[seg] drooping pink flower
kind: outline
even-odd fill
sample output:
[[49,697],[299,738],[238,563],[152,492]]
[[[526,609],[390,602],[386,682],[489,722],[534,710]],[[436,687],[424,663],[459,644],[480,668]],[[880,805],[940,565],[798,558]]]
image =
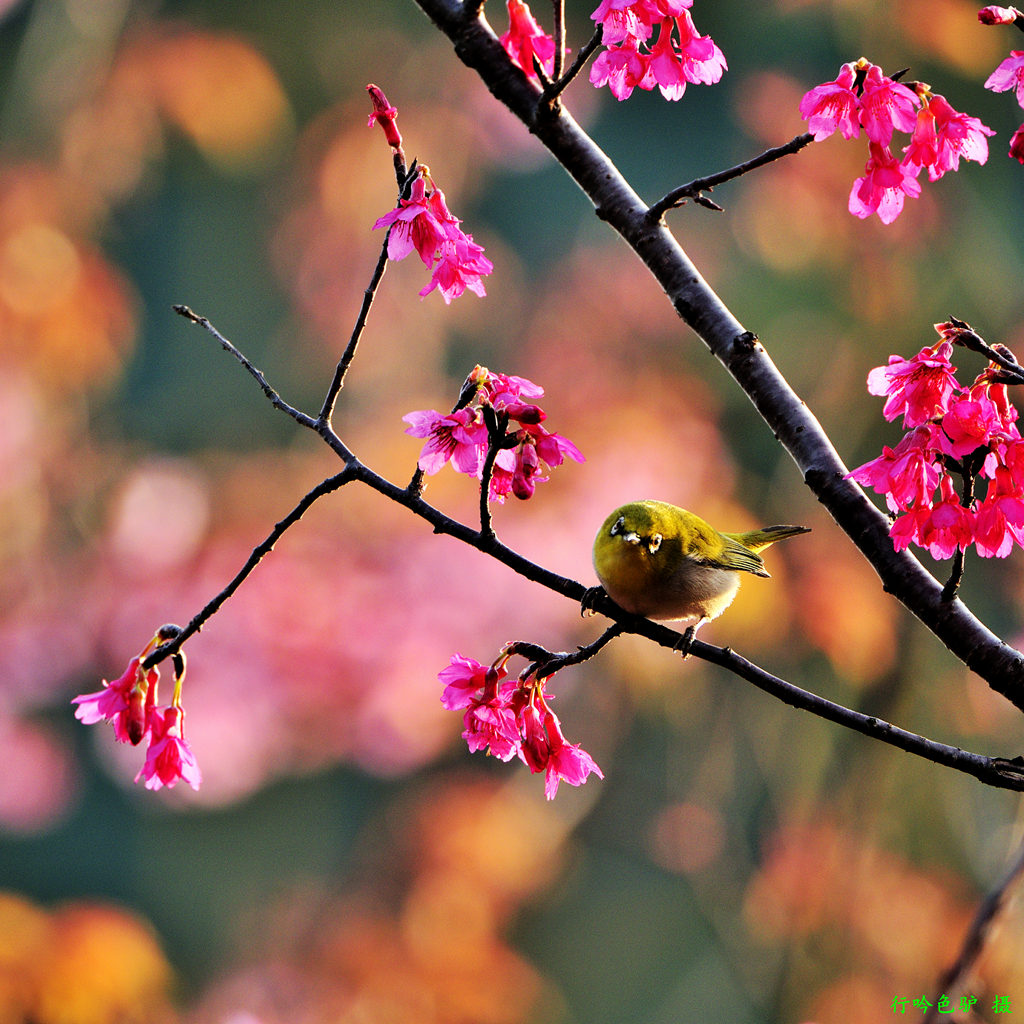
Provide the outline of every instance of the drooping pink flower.
[[888,148],[871,142],[869,146],[869,157],[863,176],[855,180],[849,196],[848,208],[851,213],[862,219],[876,213],[884,224],[892,223],[902,211],[905,197],[917,198],[920,194],[921,188],[912,167],[906,167],[896,160]]
[[558,717],[545,705],[541,711],[531,703],[522,714],[523,739],[520,756],[534,773],[545,772],[545,796],[550,800],[555,797],[560,781],[564,781],[574,786],[582,785],[592,773],[603,779],[603,774],[593,758],[578,745],[568,743],[563,735]]
[[[636,87],[647,90],[658,87],[667,100],[678,100],[682,96],[688,83],[712,84],[719,81],[727,66],[724,55],[710,37],[699,35],[689,12],[692,0],[604,0],[590,17],[602,25],[602,42],[608,48],[598,56],[591,68],[590,79],[595,86],[608,85],[614,96],[621,101],[627,98]],[[651,44],[656,28],[657,40]]]
[[499,697],[489,702],[473,703],[465,712],[462,736],[471,752],[484,751],[504,762],[511,760],[519,751],[521,739],[515,713],[507,701]]
[[441,703],[446,709],[453,710],[468,707],[479,699],[488,701],[497,695],[499,681],[506,676],[507,672],[503,665],[495,666],[482,664],[476,660],[457,653],[450,658],[450,664],[438,673],[439,680],[446,685],[441,697]]
[[884,495],[891,511],[898,512],[928,505],[943,472],[937,460],[940,452],[937,436],[939,429],[934,423],[916,428],[905,436],[894,449],[884,445],[882,455],[849,472],[848,477]]
[[430,268],[433,264],[436,252],[447,237],[446,225],[437,215],[426,194],[426,182],[421,174],[413,183],[409,198],[399,200],[398,206],[374,222],[373,229],[391,227],[388,243],[388,258],[394,261],[401,261],[415,248],[424,264]]
[[131,659],[122,676],[111,682],[103,680],[103,689],[93,693],[79,695],[71,701],[77,706],[74,716],[85,724],[94,724],[104,720],[113,723],[116,741],[136,745],[141,742],[149,726],[146,709],[146,696],[155,691],[160,671],[155,667],[144,673],[141,668],[141,656],[136,656]]
[[995,403],[984,393],[973,396],[965,396],[951,403],[942,418],[941,426],[948,441],[942,445],[942,451],[960,460],[980,447],[989,445],[995,431],[999,429],[1001,422]]
[[597,88],[607,84],[617,100],[623,101],[631,95],[634,88],[641,84],[647,77],[649,54],[640,54],[636,40],[627,39],[621,44],[607,48],[593,62],[589,75],[590,82]]
[[559,434],[549,432],[538,423],[524,423],[518,434],[519,443],[511,448],[502,449],[496,456],[492,474],[490,496],[501,503],[510,492],[523,501],[533,496],[537,483],[543,482],[550,478],[542,474],[544,465],[551,468],[561,465],[566,456],[582,463],[586,460],[575,445]]
[[996,470],[995,477],[989,484],[984,500],[977,507],[974,522],[974,540],[977,551],[983,557],[1006,557],[1012,549],[1014,542],[1024,546],[1024,501],[1020,497],[1009,471],[1004,466]]
[[636,10],[638,6],[631,0],[603,0],[590,18],[602,26],[602,42],[606,47],[631,39],[636,40],[639,46],[651,36],[650,21],[643,21]]
[[[713,84],[719,81],[728,65],[720,49],[709,36],[702,36],[697,32],[689,12],[684,10],[679,17],[662,19],[658,24],[658,39],[650,49],[648,75],[658,86],[663,96],[669,100],[677,100],[681,98],[688,83]],[[653,87],[642,81],[641,87]]]
[[859,98],[853,88],[856,77],[855,64],[851,62],[842,66],[836,79],[813,88],[802,97],[799,109],[801,116],[808,121],[808,129],[814,136],[815,141],[821,141],[839,130],[844,138],[855,138],[860,134],[859,107]]
[[869,63],[860,100],[859,113],[860,121],[870,141],[880,147],[889,147],[894,129],[912,133],[916,120],[916,109],[920,101],[914,91],[884,75],[878,66]]
[[955,111],[943,97],[937,94],[931,94],[927,107],[933,115],[936,138],[936,153],[933,160],[926,164],[931,182],[937,180],[950,171],[958,171],[960,158],[982,164],[988,160],[989,149],[986,137],[994,135],[994,130],[986,126],[976,117]]
[[867,386],[870,394],[888,397],[882,413],[891,422],[902,414],[904,428],[910,428],[925,424],[944,413],[952,397],[960,389],[955,377],[956,368],[950,363],[952,344],[944,340],[933,346],[922,348],[915,356],[908,360],[896,355],[891,355],[887,365],[874,368],[868,373]]
[[435,289],[439,290],[446,304],[463,294],[467,289],[482,297],[487,293],[481,278],[493,272],[493,264],[483,253],[483,248],[474,242],[471,235],[463,235],[459,238],[446,240],[441,246],[429,283],[419,293],[422,298]]
[[1016,19],[1022,17],[1021,12],[1013,7],[1004,7],[991,5],[983,8],[978,12],[978,18],[981,23],[987,25],[1013,24]]
[[135,780],[145,779],[145,788],[155,790],[165,786],[172,788],[179,779],[185,781],[195,790],[199,789],[201,782],[201,774],[194,755],[183,735],[183,713],[180,708],[173,706],[164,709],[153,709],[151,739],[146,759]]
[[927,549],[935,559],[948,559],[957,549],[965,550],[974,540],[974,514],[962,505],[949,474],[944,474],[940,481],[940,500],[932,506],[919,530],[918,545]]
[[426,266],[433,269],[430,281],[419,293],[422,298],[437,288],[447,304],[468,289],[481,296],[486,294],[481,278],[493,272],[493,265],[470,235],[462,231],[459,219],[451,214],[442,191],[431,183],[431,190],[427,191],[429,172],[421,166],[417,177],[411,185],[409,198],[400,198],[398,206],[374,222],[373,228],[390,228],[388,239],[388,258],[395,261],[404,259],[414,248]]
[[499,40],[513,62],[532,80],[538,81],[534,63],[535,59],[550,77],[553,73],[555,43],[552,37],[545,33],[533,16],[527,3],[522,0],[506,0],[509,19],[509,29],[501,36]]
[[1003,92],[1014,88],[1018,104],[1024,107],[1024,51],[1013,50],[1010,57],[1004,59],[986,81],[984,87],[996,92]]
[[417,438],[427,438],[417,462],[424,473],[435,474],[450,460],[456,471],[475,476],[479,475],[488,443],[487,427],[474,409],[465,408],[449,414],[443,414],[435,410],[422,410],[409,413],[401,418],[410,425],[404,432]]

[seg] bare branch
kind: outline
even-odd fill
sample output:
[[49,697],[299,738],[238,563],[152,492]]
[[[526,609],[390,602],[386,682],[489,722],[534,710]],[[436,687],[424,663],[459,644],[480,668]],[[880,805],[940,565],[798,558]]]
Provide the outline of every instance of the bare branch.
[[247,578],[287,530],[301,520],[306,511],[320,498],[338,489],[354,478],[349,466],[341,472],[323,481],[307,493],[287,515],[277,523],[266,539],[253,550],[246,562],[233,579],[196,614],[185,627],[181,629],[144,659],[143,666],[147,670],[166,658],[177,654],[187,639],[200,631],[204,625]]
[[285,412],[301,425],[315,430],[317,426],[316,420],[285,402],[274,388],[267,381],[264,374],[231,342],[214,327],[208,319],[195,313],[187,305],[177,304],[172,307],[174,311],[188,320],[202,327],[217,339],[223,348],[237,359],[257,382],[274,407]]
[[813,135],[805,133],[784,144],[766,151],[756,157],[730,168],[702,178],[697,179],[675,189],[649,208],[647,218],[654,223],[661,221],[667,210],[678,207],[690,199],[719,211],[723,208],[702,197],[701,193],[712,190],[715,186],[731,180],[785,156],[795,154],[813,141]]

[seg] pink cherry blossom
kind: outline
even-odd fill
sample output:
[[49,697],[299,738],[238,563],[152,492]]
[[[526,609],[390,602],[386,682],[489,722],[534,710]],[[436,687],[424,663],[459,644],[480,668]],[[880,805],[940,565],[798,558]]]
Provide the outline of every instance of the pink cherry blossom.
[[562,733],[558,717],[545,705],[543,712],[531,704],[522,715],[523,737],[520,756],[534,773],[545,772],[545,797],[550,800],[555,797],[560,781],[564,781],[574,786],[582,785],[591,773],[603,779],[603,774],[593,758],[578,745],[569,744]]
[[957,549],[964,550],[973,542],[973,513],[962,505],[954,487],[953,480],[947,473],[940,480],[940,500],[932,506],[919,530],[918,545],[925,548],[937,559],[949,559]]
[[916,119],[916,109],[920,101],[914,91],[884,75],[878,66],[870,64],[867,69],[863,90],[860,99],[860,120],[870,141],[880,147],[887,147],[890,143],[895,129],[905,132],[913,131]]
[[[608,85],[613,95],[621,101],[629,97],[635,87],[650,91],[657,86],[667,100],[679,100],[688,83],[712,84],[719,81],[727,66],[724,55],[710,37],[699,35],[689,11],[692,3],[687,0],[604,0],[590,17],[602,25],[602,42],[608,48],[598,56],[591,68],[590,81],[596,86]],[[657,38],[654,45],[649,44],[656,30]]]
[[897,512],[928,505],[943,473],[936,459],[940,452],[938,441],[939,427],[931,425],[919,427],[905,435],[895,448],[884,446],[882,455],[851,471],[847,476],[883,495],[891,511]]
[[912,168],[906,167],[896,160],[888,148],[872,142],[869,146],[869,159],[865,168],[865,175],[855,180],[849,197],[848,208],[851,213],[862,219],[876,213],[884,224],[892,223],[902,211],[905,195],[914,198],[920,195],[921,187]]
[[421,175],[413,182],[409,198],[398,200],[400,205],[374,222],[373,229],[391,227],[388,243],[388,258],[394,261],[401,261],[415,248],[424,264],[429,267],[433,265],[436,251],[447,238],[447,228],[443,220],[438,218],[433,205],[427,200],[425,179]]
[[977,551],[983,557],[1006,557],[1012,549],[1014,542],[1024,546],[1024,501],[1020,498],[1009,470],[1000,467],[989,486],[984,500],[978,505],[975,516],[974,540]]
[[131,659],[122,676],[111,682],[104,680],[104,688],[97,692],[76,696],[71,703],[78,705],[74,716],[85,724],[93,724],[103,721],[110,721],[114,726],[115,739],[119,742],[137,744],[143,739],[149,726],[147,719],[146,702],[147,693],[155,692],[160,671],[155,667],[144,673],[141,668],[141,656],[136,656]]
[[410,425],[404,432],[412,436],[426,439],[418,461],[419,469],[431,475],[441,470],[450,460],[456,471],[473,475],[479,474],[488,443],[487,427],[474,409],[465,408],[449,414],[443,414],[434,410],[422,410],[407,414],[401,418]]
[[493,264],[483,253],[483,248],[474,242],[471,235],[463,235],[459,238],[446,240],[441,246],[429,283],[419,293],[422,298],[435,289],[439,290],[446,304],[463,294],[467,289],[482,297],[486,292],[481,278],[493,272]]
[[155,709],[152,715],[152,733],[146,759],[135,780],[145,779],[145,788],[155,790],[165,786],[172,788],[179,779],[186,781],[193,789],[198,790],[201,783],[201,774],[192,751],[183,736],[183,713],[180,708],[172,706],[163,710]]
[[628,39],[619,45],[610,47],[597,56],[591,67],[589,77],[591,84],[597,87],[607,84],[614,97],[622,102],[630,96],[634,88],[644,81],[648,73],[649,54],[640,54],[638,48],[639,44],[634,40]]
[[848,63],[843,65],[836,79],[818,86],[806,93],[802,99],[799,108],[801,116],[808,121],[808,129],[814,136],[815,141],[821,141],[839,130],[844,138],[855,138],[860,134],[859,109],[859,99],[853,88],[856,77],[855,64]]
[[959,388],[955,375],[956,368],[950,363],[952,344],[943,340],[933,346],[922,348],[915,356],[908,360],[896,355],[890,356],[888,365],[875,368],[869,372],[867,380],[868,390],[872,395],[888,396],[882,412],[890,422],[902,414],[904,428],[910,428],[927,423],[945,411],[951,398]]
[[1001,63],[985,82],[984,87],[996,92],[1003,92],[1014,88],[1018,104],[1024,107],[1024,51],[1013,50],[1010,57],[1004,59]]
[[440,700],[446,709],[453,710],[468,707],[479,699],[486,701],[497,695],[499,681],[506,676],[507,672],[503,665],[495,666],[486,665],[457,653],[451,656],[450,665],[438,672],[438,679],[446,685]]
[[499,40],[513,62],[532,80],[538,81],[534,63],[535,59],[550,77],[553,73],[553,68],[555,44],[553,38],[544,32],[538,24],[524,0],[506,0],[509,19],[509,29],[501,36]]
[[995,431],[1000,427],[1000,418],[994,402],[986,394],[980,394],[976,397],[966,396],[952,402],[942,418],[942,429],[949,442],[942,445],[942,450],[960,460],[980,447],[990,444]]
[[976,117],[955,111],[943,97],[937,94],[931,94],[927,107],[934,115],[937,148],[935,158],[927,165],[930,181],[936,181],[949,171],[958,171],[960,157],[983,165],[988,159],[989,149],[986,137],[994,135],[994,130],[986,126]]

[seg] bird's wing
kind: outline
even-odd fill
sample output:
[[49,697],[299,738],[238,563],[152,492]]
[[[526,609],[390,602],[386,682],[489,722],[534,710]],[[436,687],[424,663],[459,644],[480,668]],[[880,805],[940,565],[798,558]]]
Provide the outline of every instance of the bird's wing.
[[723,542],[721,551],[706,559],[707,564],[724,569],[749,572],[755,575],[763,577],[769,577],[769,573],[765,570],[762,558],[756,553],[729,536],[721,535]]

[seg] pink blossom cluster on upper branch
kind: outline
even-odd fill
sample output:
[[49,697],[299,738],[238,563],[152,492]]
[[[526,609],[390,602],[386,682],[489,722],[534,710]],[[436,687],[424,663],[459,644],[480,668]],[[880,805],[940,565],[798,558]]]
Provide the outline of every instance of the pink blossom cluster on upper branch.
[[[877,66],[862,58],[842,66],[836,79],[811,89],[801,100],[800,111],[816,141],[821,141],[838,130],[846,140],[856,138],[863,127],[868,140],[869,155],[863,176],[855,180],[849,196],[848,211],[862,219],[876,213],[883,223],[890,224],[902,211],[905,197],[917,198],[920,194],[919,174],[927,168],[929,181],[937,181],[948,172],[958,170],[961,157],[982,164],[988,159],[987,137],[995,133],[977,118],[954,110],[943,96],[932,92],[928,84],[916,83],[913,89],[887,76]],[[892,141],[896,130],[912,134],[900,160],[892,151]]]
[[[875,368],[868,376],[868,392],[887,398],[882,414],[890,421],[902,416],[906,434],[894,448],[886,446],[880,456],[853,470],[848,476],[884,495],[894,518],[890,533],[897,551],[915,544],[942,560],[973,545],[981,557],[1006,557],[1015,543],[1024,547],[1024,444],[1017,426],[1018,411],[1009,400],[1003,369],[991,362],[967,388],[958,383],[950,357],[961,326],[946,323],[935,325],[942,339],[908,359],[893,354],[887,365]],[[984,496],[974,494],[979,482],[985,481]],[[957,490],[954,472],[962,483]]]
[[[711,38],[698,33],[689,11],[694,0],[603,0],[590,17],[601,27],[604,50],[595,60],[590,72],[590,82],[598,87],[606,85],[619,101],[627,99],[635,88],[649,91],[658,88],[667,100],[681,99],[688,84],[711,84],[719,81],[727,66],[724,54]],[[538,24],[524,0],[507,0],[510,28],[499,39],[513,62],[533,80],[537,79],[534,63],[535,57],[547,74],[552,74],[555,42]]]

